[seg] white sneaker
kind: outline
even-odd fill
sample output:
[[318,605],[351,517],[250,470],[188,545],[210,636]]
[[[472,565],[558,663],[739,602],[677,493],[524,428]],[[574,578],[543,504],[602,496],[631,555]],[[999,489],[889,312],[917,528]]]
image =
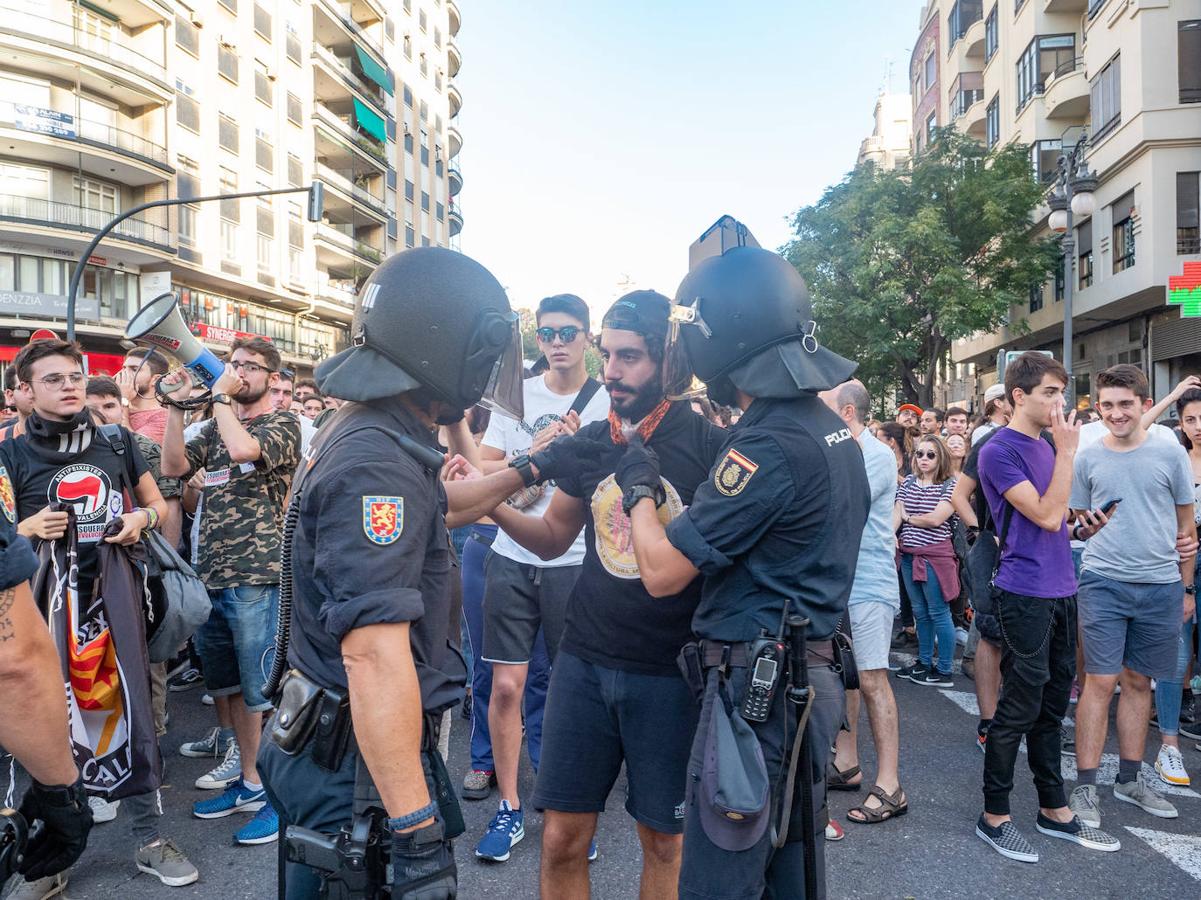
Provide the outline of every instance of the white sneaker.
[[47,876],[31,882],[26,881],[17,874],[13,879],[15,883],[12,891],[8,894],[6,900],[46,900],[63,894],[67,885],[67,873],[63,872],[52,876]]
[[108,822],[115,819],[120,805],[120,800],[108,801],[98,796],[88,796],[88,804],[92,811],[94,823],[98,824]]
[[225,752],[222,762],[213,769],[198,778],[195,782],[195,788],[203,790],[223,790],[238,780],[241,775],[240,753],[236,738],[231,738]]
[[1190,778],[1184,767],[1182,755],[1177,748],[1164,744],[1160,749],[1155,764],[1155,769],[1161,779],[1165,782],[1172,785],[1189,786]]

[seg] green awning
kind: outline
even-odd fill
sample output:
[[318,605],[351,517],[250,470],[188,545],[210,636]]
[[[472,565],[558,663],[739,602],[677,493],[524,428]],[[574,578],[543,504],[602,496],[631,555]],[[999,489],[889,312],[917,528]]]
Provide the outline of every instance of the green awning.
[[358,128],[373,137],[382,144],[387,143],[386,125],[384,119],[363,102],[354,97],[353,101],[355,121]]
[[360,71],[367,78],[381,87],[387,94],[392,95],[394,91],[393,79],[387,69],[379,63],[361,47],[355,44],[354,49]]

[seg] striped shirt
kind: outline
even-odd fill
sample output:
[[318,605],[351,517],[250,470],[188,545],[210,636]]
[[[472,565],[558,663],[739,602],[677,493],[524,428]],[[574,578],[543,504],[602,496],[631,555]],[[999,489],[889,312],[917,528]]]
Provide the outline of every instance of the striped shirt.
[[[896,500],[903,503],[907,517],[923,516],[932,513],[940,501],[950,501],[956,481],[953,477],[942,483],[926,486],[920,484],[914,476],[910,475],[899,486],[896,493]],[[902,550],[933,545],[950,539],[952,532],[951,517],[940,525],[932,528],[924,528],[909,524],[901,525],[900,542]]]

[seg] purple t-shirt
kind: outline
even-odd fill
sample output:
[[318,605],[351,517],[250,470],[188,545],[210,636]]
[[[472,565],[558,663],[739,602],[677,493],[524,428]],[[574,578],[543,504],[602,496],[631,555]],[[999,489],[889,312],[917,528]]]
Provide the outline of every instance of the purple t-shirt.
[[[1057,532],[1046,531],[1014,509],[995,582],[998,587],[1016,594],[1047,598],[1069,597],[1075,594],[1077,589],[1066,520]],[[1006,505],[1004,493],[1024,481],[1029,481],[1041,496],[1050,484],[1055,463],[1055,451],[1045,440],[1029,437],[1011,428],[1002,428],[980,449],[979,460],[980,485],[984,492],[999,536],[1003,525]]]

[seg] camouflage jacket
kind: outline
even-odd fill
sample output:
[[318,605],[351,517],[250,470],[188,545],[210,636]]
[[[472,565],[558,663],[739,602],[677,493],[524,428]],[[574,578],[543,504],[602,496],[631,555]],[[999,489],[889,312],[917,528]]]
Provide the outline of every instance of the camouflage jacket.
[[278,584],[280,576],[279,550],[287,495],[300,455],[300,427],[291,412],[274,411],[241,423],[260,445],[262,457],[254,463],[233,464],[213,419],[205,425],[201,433],[186,444],[189,477],[202,467],[206,472],[198,557],[198,573],[210,590],[258,584]]
[[180,479],[174,478],[167,478],[161,475],[161,446],[152,439],[136,432],[131,432],[133,438],[140,450],[149,468],[164,499],[176,499],[181,497],[182,492]]

